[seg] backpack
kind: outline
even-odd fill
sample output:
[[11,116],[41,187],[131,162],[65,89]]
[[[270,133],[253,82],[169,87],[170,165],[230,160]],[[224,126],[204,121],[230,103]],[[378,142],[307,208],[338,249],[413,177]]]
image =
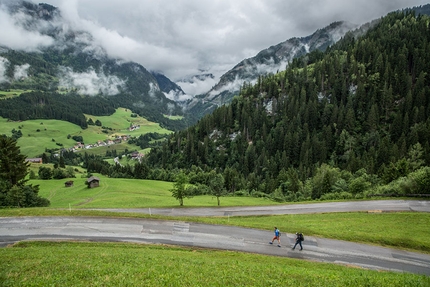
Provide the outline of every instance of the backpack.
[[304,241],[304,237],[302,233],[299,233],[299,237],[300,241]]

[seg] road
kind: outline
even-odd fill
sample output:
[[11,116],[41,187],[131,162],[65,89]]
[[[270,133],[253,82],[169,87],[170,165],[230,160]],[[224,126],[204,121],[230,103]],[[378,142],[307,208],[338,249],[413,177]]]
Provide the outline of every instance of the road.
[[[260,230],[228,226],[222,226],[171,220],[136,219],[124,218],[76,217],[6,217],[0,219],[0,245],[5,246],[21,240],[75,240],[92,241],[131,242],[157,244],[163,244],[222,249],[289,257],[322,262],[326,262],[377,270],[385,270],[423,274],[430,276],[430,255],[343,241],[306,236],[303,246],[304,251],[291,250],[294,240],[294,235],[282,233],[282,248],[268,244],[272,237],[272,230]],[[275,210],[275,214],[314,212],[331,212],[347,211],[349,206],[354,212],[358,206],[357,201],[351,205],[344,203],[328,203],[289,205]],[[418,210],[424,212],[430,212],[429,202],[415,201],[379,201],[379,204],[367,202],[372,211],[407,210]],[[222,212],[232,212],[232,215],[250,213],[252,209],[258,214],[266,214],[266,207],[250,208],[227,208]],[[209,214],[220,212],[218,208],[210,209],[197,209],[199,215],[203,215],[205,210],[209,210]],[[179,209],[187,213],[193,213],[188,209]],[[171,208],[168,214],[173,214]],[[155,211],[162,212],[162,208]]]
[[361,211],[386,212],[393,211],[405,211],[430,212],[430,201],[406,200],[380,200],[376,201],[363,201],[341,202],[327,202],[303,204],[278,205],[272,206],[229,207],[201,208],[154,208],[132,209],[96,209],[99,210],[118,212],[126,212],[137,213],[154,214],[170,216],[239,216],[262,215],[297,214],[315,213],[338,212]]

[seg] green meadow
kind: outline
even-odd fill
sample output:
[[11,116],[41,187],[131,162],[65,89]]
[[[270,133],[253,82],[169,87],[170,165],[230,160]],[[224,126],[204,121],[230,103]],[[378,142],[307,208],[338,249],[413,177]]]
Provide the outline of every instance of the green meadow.
[[[52,208],[69,208],[69,204],[72,208],[137,208],[160,207],[179,207],[178,201],[171,196],[172,183],[161,181],[130,179],[122,179],[110,178],[97,174],[95,175],[100,178],[100,185],[98,188],[88,189],[85,183],[86,178],[75,178],[59,180],[31,180],[29,183],[40,186],[40,196],[50,199]],[[236,206],[247,205],[251,206],[278,204],[270,200],[262,198],[244,197],[221,197],[221,206]],[[185,207],[204,207],[217,206],[217,201],[215,197],[207,195],[184,199],[184,203]],[[71,187],[65,187],[64,183],[68,180],[73,180],[75,184]]]
[[[103,116],[99,117],[86,115],[87,119],[91,118],[94,122],[98,119],[102,124],[102,126],[110,128],[109,130],[99,126],[91,125],[86,129],[82,129],[77,125],[64,121],[43,119],[18,122],[10,121],[0,117],[0,134],[12,135],[12,129],[21,131],[22,137],[18,139],[18,145],[22,153],[29,157],[37,157],[47,149],[57,149],[62,147],[69,148],[74,146],[76,141],[71,138],[73,136],[82,136],[84,140],[85,144],[93,144],[108,139],[113,139],[117,136],[122,135],[139,136],[151,132],[156,132],[162,134],[168,134],[172,132],[160,127],[159,124],[148,121],[141,117],[131,117],[131,111],[119,107],[114,114],[110,116]],[[126,150],[133,150],[139,147],[123,143],[110,146],[93,148],[85,151],[89,153],[104,155],[108,149],[115,149],[119,152]],[[140,128],[133,131],[128,130],[131,124],[140,125]],[[104,129],[107,133],[103,132]]]
[[165,286],[304,286],[354,287],[359,286],[394,286],[427,287],[430,283],[430,277],[406,273],[382,272],[331,264],[319,263],[287,258],[227,251],[166,246],[118,243],[62,242],[21,242],[9,248],[0,248],[0,281],[3,286]]
[[8,90],[0,90],[0,100],[5,99],[7,99],[20,96],[22,93],[26,92],[30,92],[31,90],[14,89],[10,89]]
[[5,134],[10,136],[13,129],[22,131],[22,136],[17,142],[22,154],[24,154],[30,157],[36,157],[45,151],[45,148],[52,149],[60,148],[60,146],[56,143],[61,144],[65,147],[72,147],[76,142],[72,139],[67,139],[67,135],[77,135],[81,132],[81,128],[78,126],[65,121],[41,119],[42,120],[31,120],[20,122],[11,122],[6,119],[0,117],[0,134]]
[[[130,110],[122,108],[118,108],[113,115],[105,116],[99,116],[85,115],[87,119],[91,118],[94,122],[98,119],[102,124],[102,126],[107,127],[112,129],[112,136],[121,135],[126,135],[137,136],[148,133],[152,132],[156,132],[160,134],[168,134],[172,131],[160,127],[158,123],[151,122],[139,116],[135,117],[131,116],[132,112]],[[133,131],[129,131],[128,128],[132,125],[138,125],[141,127]]]

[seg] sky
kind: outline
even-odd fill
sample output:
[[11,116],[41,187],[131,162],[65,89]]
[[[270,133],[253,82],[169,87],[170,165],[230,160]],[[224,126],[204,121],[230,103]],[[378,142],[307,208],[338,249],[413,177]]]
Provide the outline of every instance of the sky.
[[[430,0],[265,0],[108,0],[27,0],[36,3],[44,2],[60,8],[63,16],[74,26],[91,32],[96,40],[111,56],[139,63],[149,70],[160,72],[176,82],[181,82],[184,90],[186,83],[180,80],[197,74],[212,73],[215,77],[208,85],[214,85],[219,77],[244,59],[255,56],[259,51],[294,37],[305,37],[335,21],[343,20],[356,24],[362,24],[385,15],[389,12],[399,9],[427,4]],[[34,32],[30,33],[16,27],[13,20],[1,11],[1,4],[10,0],[0,0],[0,37],[2,44],[6,43],[13,48],[30,49],[42,43],[46,45],[51,40]],[[186,92],[195,94],[208,87],[188,85]]]

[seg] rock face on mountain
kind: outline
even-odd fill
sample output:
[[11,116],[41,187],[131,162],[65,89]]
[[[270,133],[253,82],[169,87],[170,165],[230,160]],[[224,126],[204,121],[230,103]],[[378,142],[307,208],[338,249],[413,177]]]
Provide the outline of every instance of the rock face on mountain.
[[258,77],[270,73],[275,73],[286,68],[286,65],[294,59],[316,50],[324,51],[328,47],[336,42],[347,33],[358,26],[347,22],[334,22],[328,26],[318,30],[310,36],[299,38],[292,38],[276,45],[263,50],[253,57],[244,60],[239,63],[232,69],[227,72],[221,77],[219,82],[208,92],[193,100],[188,106],[189,110],[195,113],[203,115],[209,113],[217,107],[223,104],[230,102],[233,96],[237,95],[240,89],[245,82],[250,83],[255,83]]

